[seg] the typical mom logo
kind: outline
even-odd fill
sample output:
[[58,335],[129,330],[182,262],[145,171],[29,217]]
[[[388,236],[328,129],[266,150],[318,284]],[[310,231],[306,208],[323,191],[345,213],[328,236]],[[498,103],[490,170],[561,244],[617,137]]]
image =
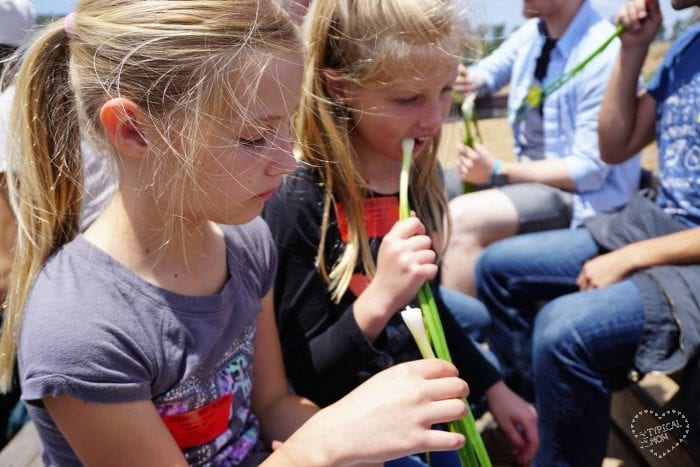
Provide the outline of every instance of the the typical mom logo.
[[646,409],[639,412],[633,419],[630,426],[631,431],[642,449],[646,449],[660,459],[667,455],[682,443],[688,435],[690,428],[689,421],[683,413],[677,410],[669,410],[664,412],[660,415],[655,411]]

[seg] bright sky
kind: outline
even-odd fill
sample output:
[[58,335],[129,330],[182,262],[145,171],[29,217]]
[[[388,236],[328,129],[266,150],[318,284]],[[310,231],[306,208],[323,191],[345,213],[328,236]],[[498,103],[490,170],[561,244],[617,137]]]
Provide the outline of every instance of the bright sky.
[[[522,12],[522,0],[470,0],[477,14],[483,17],[484,21],[477,22],[491,24],[506,23],[508,31],[523,21]],[[613,19],[620,7],[626,3],[626,0],[591,0],[594,7],[598,11],[605,17]],[[689,17],[693,9],[691,8],[679,12],[672,9],[670,0],[660,0],[665,20],[666,27],[670,28],[677,19],[685,19]]]
[[[482,17],[485,21],[475,21],[479,23],[506,23],[509,31],[514,26],[520,24],[523,19],[521,15],[522,5],[522,0],[469,0],[473,5],[477,17]],[[61,15],[66,14],[70,11],[77,0],[32,0],[39,14],[48,14]],[[608,18],[614,16],[619,7],[624,4],[626,0],[591,0],[595,8]],[[670,0],[661,0],[662,9],[666,18],[666,25],[669,29],[676,19],[688,17],[692,8],[681,12],[675,12],[670,6]]]

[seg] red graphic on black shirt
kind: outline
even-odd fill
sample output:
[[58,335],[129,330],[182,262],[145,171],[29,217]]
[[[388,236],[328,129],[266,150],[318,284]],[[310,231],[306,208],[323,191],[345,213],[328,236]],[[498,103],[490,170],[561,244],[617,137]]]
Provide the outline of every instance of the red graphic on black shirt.
[[[385,236],[399,219],[398,210],[398,198],[395,196],[380,196],[365,199],[363,209],[365,226],[368,237],[373,238],[381,238]],[[349,237],[347,213],[342,203],[338,202],[335,206],[336,217],[341,238],[343,242],[347,243]],[[357,297],[366,289],[370,282],[369,278],[365,275],[360,273],[355,273],[352,277],[349,286],[350,291]]]

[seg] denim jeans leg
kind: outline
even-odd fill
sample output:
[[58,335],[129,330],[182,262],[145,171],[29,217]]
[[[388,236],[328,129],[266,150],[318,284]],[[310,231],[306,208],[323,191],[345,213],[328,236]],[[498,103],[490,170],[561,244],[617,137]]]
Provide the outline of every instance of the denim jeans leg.
[[385,467],[461,467],[461,462],[457,451],[443,451],[439,452],[431,452],[427,454],[417,454],[396,459],[385,463]]
[[632,280],[624,280],[607,287],[566,295],[547,304],[539,313],[535,322],[533,337],[533,357],[540,444],[533,463],[537,467],[570,466],[600,466],[605,455],[609,433],[609,413],[613,381],[622,379],[633,365],[635,353],[644,330],[644,313],[641,294]]
[[567,229],[520,235],[494,243],[485,249],[477,262],[476,281],[478,295],[491,314],[492,324],[487,341],[490,348],[498,359],[506,381],[515,390],[529,400],[533,400],[532,387],[531,339],[533,322],[540,305],[552,299],[577,290],[576,280],[584,262],[598,254],[599,250],[588,231],[584,229],[571,230]]
[[480,301],[473,297],[455,290],[440,285],[439,292],[442,300],[446,307],[468,336],[478,342],[482,342],[485,338],[489,327],[491,323],[491,318],[487,309]]

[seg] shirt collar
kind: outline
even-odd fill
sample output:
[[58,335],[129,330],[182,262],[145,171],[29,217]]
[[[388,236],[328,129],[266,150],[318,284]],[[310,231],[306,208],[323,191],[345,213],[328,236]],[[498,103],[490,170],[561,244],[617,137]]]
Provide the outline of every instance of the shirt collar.
[[[557,41],[555,48],[559,50],[563,56],[568,57],[574,48],[576,47],[591,25],[598,21],[600,18],[596,11],[593,9],[588,0],[584,0],[582,4],[564,33]],[[543,38],[546,37],[547,31],[543,20],[538,21],[538,31]]]

